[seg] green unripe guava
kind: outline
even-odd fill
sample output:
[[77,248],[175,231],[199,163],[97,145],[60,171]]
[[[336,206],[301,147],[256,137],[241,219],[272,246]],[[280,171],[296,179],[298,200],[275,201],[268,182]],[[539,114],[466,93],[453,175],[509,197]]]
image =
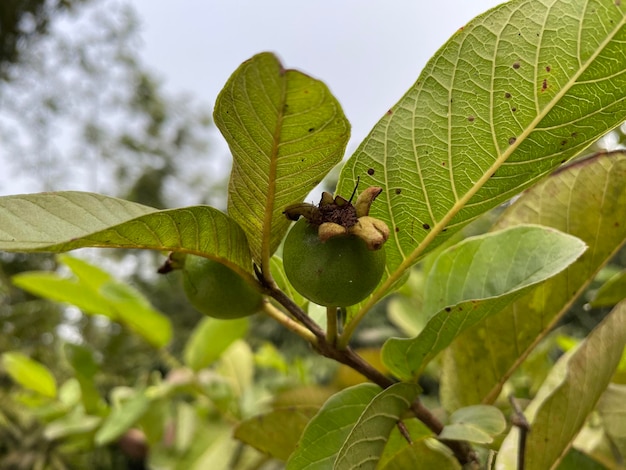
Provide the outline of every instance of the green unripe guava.
[[377,250],[369,250],[365,242],[359,237],[352,235],[334,237],[324,242],[320,241],[316,226],[310,224],[304,219],[300,219],[291,229],[285,240],[283,251],[283,260],[286,276],[297,291],[308,299],[319,305],[342,307],[353,305],[364,299],[376,288],[382,277],[385,267],[385,254],[384,247]]
[[261,309],[262,295],[250,285],[238,274],[226,266],[216,261],[199,256],[187,255],[184,262],[183,273],[183,282],[184,290],[191,304],[199,311],[211,317],[222,319],[232,319],[244,317],[254,314]]

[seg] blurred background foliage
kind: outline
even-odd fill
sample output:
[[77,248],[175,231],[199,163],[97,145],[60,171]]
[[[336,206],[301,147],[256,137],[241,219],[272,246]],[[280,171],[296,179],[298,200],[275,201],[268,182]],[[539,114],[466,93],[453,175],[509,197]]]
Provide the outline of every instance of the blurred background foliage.
[[[210,119],[210,106],[191,97],[166,95],[157,77],[140,60],[139,20],[129,2],[102,0],[3,0],[0,4],[0,152],[3,168],[0,184],[2,194],[74,189],[118,196],[158,208],[203,204],[225,209],[228,156],[218,154],[211,144],[216,135]],[[176,332],[164,358],[143,340],[113,322],[30,295],[12,286],[10,276],[25,271],[58,269],[55,256],[0,253],[0,352],[19,351],[49,367],[59,383],[73,376],[63,349],[67,343],[88,346],[99,368],[95,383],[102,398],[118,387],[151,384],[151,373],[165,378],[175,365],[168,358],[181,358],[188,338],[202,317],[185,301],[176,273],[161,277],[155,272],[165,258],[162,254],[150,252],[111,251],[104,253],[85,250],[80,254],[115,274],[143,292],[155,307],[168,315]],[[145,469],[145,443],[140,439],[82,451],[60,449],[44,435],[42,422],[15,399],[18,387],[0,370],[0,468],[15,469],[48,468]],[[318,384],[340,389],[362,379],[312,354],[303,342],[271,321],[258,316],[252,319],[247,341],[261,367],[255,369],[255,381],[265,393],[275,393],[290,387]],[[421,325],[411,323],[410,313],[419,310],[423,277],[418,267],[398,295],[381,303],[360,327],[354,343],[373,361],[383,340],[392,334],[415,334]],[[581,338],[606,314],[606,310],[583,308],[588,299],[582,299],[564,320],[563,332]],[[624,146],[624,125],[589,151]],[[426,394],[437,395],[436,362],[421,380]],[[623,249],[599,277],[603,280],[626,265],[626,254]],[[493,219],[493,214],[467,228],[462,237],[484,231]],[[196,404],[196,413],[210,421],[210,409]],[[559,354],[556,341],[544,354]],[[174,403],[184,411],[188,397]],[[326,397],[324,390],[313,401]]]

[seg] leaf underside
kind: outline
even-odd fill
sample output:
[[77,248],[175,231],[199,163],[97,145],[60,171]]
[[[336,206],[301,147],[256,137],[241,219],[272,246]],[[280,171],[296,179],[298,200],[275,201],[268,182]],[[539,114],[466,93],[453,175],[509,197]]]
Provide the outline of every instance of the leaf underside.
[[226,264],[243,275],[252,276],[252,264],[245,234],[233,220],[216,209],[208,206],[196,206],[177,209],[159,210],[131,202],[92,193],[62,192],[0,197],[0,249],[6,251],[38,251],[63,252],[84,247],[115,248],[135,248],[165,251],[179,251],[209,256]]
[[626,241],[626,225],[623,218],[626,213],[626,153],[617,152],[607,155],[598,155],[581,161],[558,172],[526,192],[502,215],[495,228],[531,223],[552,227],[580,238],[590,247],[578,260],[563,272],[535,288],[501,312],[486,319],[458,337],[443,357],[442,397],[447,409],[453,409],[481,402],[492,403],[497,397],[503,384],[528,354],[539,338],[546,335],[554,324],[568,309],[572,302],[582,293],[598,271]]
[[233,156],[233,165],[229,184],[228,213],[242,227],[248,237],[253,258],[259,264],[266,262],[279,245],[291,222],[282,214],[287,206],[302,202],[306,196],[342,158],[350,135],[350,126],[339,104],[324,83],[295,70],[285,70],[273,53],[260,53],[242,64],[232,75],[217,99],[214,115],[216,124],[228,143]]
[[424,305],[424,314],[431,317],[421,333],[413,339],[390,338],[383,346],[382,357],[385,364],[396,376],[406,379],[416,378],[427,362],[451,343],[460,333],[484,318],[501,311],[507,305],[521,296],[533,286],[559,273],[578,258],[587,247],[579,239],[545,227],[524,225],[497,232],[470,238],[444,251],[437,259],[431,271],[425,287],[426,297]]
[[513,0],[477,17],[456,33],[431,59],[416,82],[398,103],[385,114],[343,168],[338,186],[339,194],[350,193],[357,177],[361,177],[361,189],[376,184],[384,189],[373,205],[371,215],[386,221],[392,234],[386,245],[388,276],[367,306],[383,295],[404,270],[476,217],[505,201],[579,153],[626,118],[626,3],[609,0]]

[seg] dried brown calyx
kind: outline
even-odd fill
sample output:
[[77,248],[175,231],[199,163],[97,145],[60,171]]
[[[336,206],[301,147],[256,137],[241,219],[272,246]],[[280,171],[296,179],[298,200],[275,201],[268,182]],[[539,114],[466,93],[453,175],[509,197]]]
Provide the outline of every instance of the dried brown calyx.
[[318,235],[321,241],[325,241],[331,238],[339,236],[355,235],[364,240],[370,250],[380,249],[389,237],[389,229],[383,221],[369,216],[370,207],[378,195],[382,192],[382,188],[373,186],[368,188],[359,195],[354,205],[348,200],[340,196],[333,197],[330,193],[324,192],[318,206],[305,203],[298,204],[287,207],[284,213],[290,220],[296,221],[302,216],[312,225],[318,227]]

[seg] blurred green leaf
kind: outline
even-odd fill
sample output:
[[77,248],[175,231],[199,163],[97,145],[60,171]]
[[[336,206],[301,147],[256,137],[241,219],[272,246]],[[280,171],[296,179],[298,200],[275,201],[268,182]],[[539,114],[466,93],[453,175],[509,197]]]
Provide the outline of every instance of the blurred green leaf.
[[456,424],[469,424],[474,426],[493,436],[500,434],[506,429],[506,420],[500,410],[494,406],[482,405],[474,405],[456,410],[449,418],[450,422]]
[[129,285],[118,282],[110,282],[105,284],[101,287],[100,292],[105,300],[114,308],[119,318],[119,321],[128,327],[152,345],[158,348],[162,347],[169,343],[173,334],[171,322],[167,316],[153,308],[144,296]]
[[613,276],[597,290],[593,298],[589,303],[589,306],[593,308],[608,307],[614,306],[626,297],[626,269]]
[[[626,341],[626,302],[621,302],[612,311],[591,333],[577,349],[562,357],[524,412],[532,427],[526,441],[526,468],[530,470],[555,468],[595,407],[600,397],[606,389],[621,357]],[[513,428],[501,446],[497,460],[497,465],[502,465],[506,468],[513,468],[517,457],[518,433],[517,428]]]
[[342,158],[350,135],[350,126],[338,102],[323,83],[295,70],[285,69],[272,53],[261,53],[244,62],[231,76],[217,98],[213,119],[227,141],[233,156],[233,166],[229,186],[228,213],[244,230],[248,238],[254,260],[261,265],[267,263],[286,233],[291,222],[282,214],[287,206],[302,202],[307,195]]
[[279,460],[286,461],[294,449],[306,425],[317,412],[319,407],[308,405],[292,406],[285,408],[278,408],[271,411],[244,421],[237,426],[234,433],[234,437],[268,455]]
[[552,227],[580,238],[590,247],[580,259],[555,277],[536,287],[497,315],[489,317],[459,336],[443,357],[442,399],[446,408],[453,409],[476,403],[492,403],[499,395],[503,384],[526,357],[541,337],[545,336],[595,277],[597,272],[626,241],[626,225],[622,222],[626,207],[626,153],[617,152],[610,154],[596,155],[562,169],[526,192],[505,212],[496,224],[495,229],[531,223]]
[[365,307],[365,311],[385,294],[401,273],[472,220],[509,199],[575,156],[626,119],[626,49],[623,45],[626,20],[626,3],[601,0],[538,2],[534,0],[512,0],[475,18],[458,31],[429,61],[415,83],[395,106],[388,110],[342,169],[337,190],[339,194],[350,194],[358,176],[361,190],[375,184],[384,190],[372,207],[370,215],[385,221],[392,234],[386,245],[388,276]]
[[72,412],[46,425],[44,431],[44,435],[47,439],[52,440],[63,439],[75,435],[88,435],[94,431],[102,421],[102,417],[85,415],[84,411],[76,407]]
[[604,429],[619,452],[622,458],[626,458],[626,385],[616,384],[611,383],[603,394],[598,403],[597,411],[602,419]]
[[324,470],[331,468],[344,442],[361,415],[368,405],[381,390],[377,385],[366,383],[345,389],[332,396],[322,407],[306,427],[296,449],[287,462],[287,470],[298,470],[304,468],[311,470]]
[[250,346],[244,341],[240,339],[234,341],[221,355],[216,369],[226,381],[230,384],[234,397],[241,398],[252,386],[254,374],[254,357]]
[[100,369],[94,358],[92,351],[85,346],[67,343],[64,346],[65,354],[70,364],[74,370],[74,375],[80,386],[82,403],[87,414],[99,415],[104,411],[105,405],[95,385],[94,378]]
[[418,375],[429,360],[446,347],[463,331],[489,315],[499,312],[511,302],[525,293],[533,285],[548,279],[564,269],[578,258],[585,251],[586,245],[576,238],[541,226],[518,226],[501,231],[469,238],[446,250],[437,258],[425,285],[426,298],[424,303],[425,315],[433,315],[419,335],[411,339],[390,338],[383,346],[382,357],[385,364],[394,374],[403,379],[410,379]]
[[306,310],[308,300],[295,290],[289,281],[284,271],[283,263],[282,259],[277,256],[273,256],[271,259],[271,273],[279,288],[285,292],[297,305]]
[[381,466],[379,470],[411,469],[412,470],[430,470],[434,469],[441,470],[461,470],[461,466],[449,450],[444,445],[433,439],[423,439],[415,441],[404,448]]
[[243,318],[231,320],[223,320],[206,317],[201,320],[192,333],[185,346],[183,357],[186,365],[196,371],[208,366],[217,360],[220,356],[234,341],[243,337],[247,333],[249,322],[247,318]]
[[450,417],[451,424],[446,425],[443,430],[439,435],[440,439],[463,440],[476,443],[487,444],[493,442],[493,437],[503,432],[506,428],[506,421],[501,411],[497,408],[485,405],[477,405],[463,408],[454,412]]
[[115,441],[139,421],[148,410],[153,400],[141,391],[136,391],[134,396],[112,407],[110,414],[105,418],[97,432],[94,439],[95,444],[99,446],[103,446]]
[[396,383],[378,394],[366,407],[343,444],[336,458],[334,468],[347,469],[369,469],[373,470],[376,468],[392,430],[397,424],[400,418],[409,408],[421,390],[417,384],[405,383]]
[[126,326],[156,347],[161,347],[167,344],[172,336],[172,327],[168,318],[153,308],[144,296],[127,284],[117,281],[109,274],[97,267],[76,258],[65,256],[59,259],[71,268],[77,277],[76,279],[65,279],[54,273],[40,272],[29,272],[16,275],[11,279],[15,285],[31,293],[57,301],[73,304],[88,314],[101,314]]
[[56,397],[57,391],[56,381],[54,377],[47,367],[19,352],[7,352],[2,354],[2,364],[6,372],[13,380],[26,389],[36,392],[44,396],[52,398]]

